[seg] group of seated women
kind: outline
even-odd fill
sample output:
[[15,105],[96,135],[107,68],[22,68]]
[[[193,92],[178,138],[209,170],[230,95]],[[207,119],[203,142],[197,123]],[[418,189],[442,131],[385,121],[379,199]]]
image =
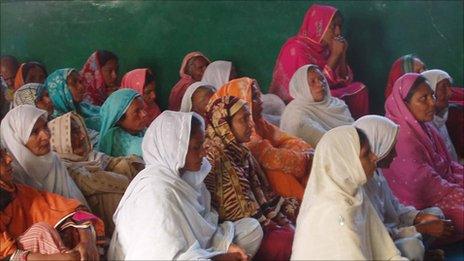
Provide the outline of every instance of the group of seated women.
[[353,82],[353,73],[346,61],[347,42],[341,35],[342,16],[334,7],[314,4],[308,9],[299,33],[284,44],[277,59],[269,94],[263,94],[256,78],[239,77],[231,61],[212,61],[200,52],[190,52],[182,61],[179,80],[171,90],[168,109],[162,112],[157,103],[155,74],[150,68],[138,68],[127,72],[118,83],[118,57],[110,51],[99,50],[93,53],[80,71],[73,68],[59,69],[48,75],[44,65],[37,62],[18,63],[13,56],[2,56],[1,64],[0,189],[0,258],[12,260],[134,260],[201,259],[224,260],[322,260],[400,259],[421,260],[429,258],[443,260],[445,253],[439,247],[463,242],[464,236],[464,171],[461,138],[463,103],[462,89],[453,86],[452,77],[442,69],[426,70],[424,63],[415,55],[405,55],[393,64],[386,90],[385,116],[369,115],[368,93],[365,84]]

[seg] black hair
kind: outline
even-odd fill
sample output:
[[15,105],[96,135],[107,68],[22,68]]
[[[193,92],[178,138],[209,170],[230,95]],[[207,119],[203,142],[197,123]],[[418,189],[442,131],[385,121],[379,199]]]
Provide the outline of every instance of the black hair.
[[155,81],[155,77],[153,73],[152,73],[149,69],[147,73],[146,73],[144,85],[146,86],[147,85],[150,83]]
[[28,63],[24,64],[22,71],[22,75],[24,80],[26,79],[29,72],[32,68],[37,67],[41,68],[43,71],[45,75],[45,77],[48,75],[45,67],[42,63],[34,61],[30,61],[32,62],[26,62]]
[[97,55],[100,66],[104,66],[107,62],[111,60],[115,60],[117,61],[119,60],[117,56],[117,55],[110,51],[104,50],[97,50],[98,55]]
[[194,114],[191,119],[191,124],[190,137],[194,135],[199,129],[203,127],[203,123],[202,123],[201,119],[200,119]]
[[426,78],[423,76],[421,75],[413,82],[412,86],[407,95],[404,99],[405,102],[409,103],[412,97],[419,87],[422,84],[427,82]]
[[367,144],[369,144],[369,141],[367,136],[364,131],[358,128],[356,128],[356,132],[357,131],[360,143],[360,147],[362,148],[363,147]]

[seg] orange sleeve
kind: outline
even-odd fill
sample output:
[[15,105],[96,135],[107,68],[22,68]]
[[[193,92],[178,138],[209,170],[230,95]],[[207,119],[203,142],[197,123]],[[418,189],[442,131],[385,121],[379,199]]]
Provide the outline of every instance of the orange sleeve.
[[3,230],[3,223],[2,226],[2,230],[0,233],[0,259],[2,260],[6,257],[13,254],[17,248],[15,239],[9,235],[7,231]]

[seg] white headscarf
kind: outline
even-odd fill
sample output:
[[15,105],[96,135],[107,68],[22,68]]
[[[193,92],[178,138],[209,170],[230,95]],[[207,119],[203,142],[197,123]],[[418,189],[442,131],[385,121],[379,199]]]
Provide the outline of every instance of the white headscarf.
[[[449,135],[446,125],[446,122],[448,118],[448,108],[445,108],[441,116],[436,114],[434,115],[433,124],[436,126],[444,140],[448,151],[450,155],[453,160],[457,161],[458,157],[454,146]],[[451,76],[446,72],[442,70],[436,69],[428,70],[420,73],[425,77],[429,83],[433,91],[436,92],[436,88],[438,83],[443,80],[447,79],[452,82]]]
[[83,204],[87,204],[86,200],[72,179],[69,175],[67,170],[55,153],[51,152],[42,156],[35,156],[25,145],[29,139],[32,130],[35,124],[40,117],[46,117],[47,113],[30,105],[21,105],[12,109],[5,117],[1,123],[1,141],[4,147],[10,152],[14,159],[13,163],[14,173],[14,177],[17,182],[29,185],[37,189],[59,194],[66,197],[77,199]]
[[201,81],[206,82],[215,87],[216,91],[218,89],[226,83],[229,82],[230,74],[232,67],[232,62],[219,60],[220,61],[215,61],[209,64],[206,69],[204,73]]
[[[294,99],[287,106],[282,115],[280,127],[285,131],[305,139],[298,134],[302,124],[310,125],[314,128],[313,132],[307,130],[305,135],[312,136],[318,136],[335,127],[352,124],[354,121],[346,104],[341,100],[331,96],[329,86],[324,77],[325,98],[319,102],[315,102],[312,96],[308,82],[308,69],[318,67],[314,65],[304,65],[297,70],[292,77],[289,84],[289,90],[290,94]],[[314,145],[318,142],[309,142]]]
[[322,259],[339,260],[380,260],[401,259],[400,254],[363,190],[362,185],[366,183],[367,179],[359,158],[360,150],[360,144],[357,130],[352,126],[343,126],[332,129],[325,134],[317,146],[310,176],[298,217],[292,255],[293,260]]
[[211,167],[207,160],[203,159],[201,170],[195,173],[184,173],[185,177],[181,176],[180,169],[184,166],[190,138],[191,124],[192,117],[196,117],[203,122],[200,116],[192,112],[186,113],[169,111],[165,111],[154,120],[145,134],[142,145],[143,157],[146,163],[146,168],[136,176],[127,189],[113,217],[116,226],[109,252],[109,259],[140,260],[144,259],[159,260],[167,260],[178,259],[182,260],[205,259],[226,252],[234,236],[234,227],[232,222],[225,222],[218,226],[218,215],[210,206],[210,195],[202,181],[210,171]]
[[200,81],[201,82],[196,82],[192,84],[187,88],[185,93],[182,99],[180,110],[182,112],[190,112],[192,108],[192,97],[196,90],[201,87],[204,88],[211,89],[214,93],[216,90],[216,88],[210,84],[206,82]]

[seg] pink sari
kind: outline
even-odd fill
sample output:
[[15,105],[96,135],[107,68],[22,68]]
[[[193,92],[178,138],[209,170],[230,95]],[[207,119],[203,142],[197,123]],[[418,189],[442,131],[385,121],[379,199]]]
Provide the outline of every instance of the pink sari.
[[330,86],[332,96],[343,99],[349,107],[352,115],[356,118],[365,115],[369,113],[369,104],[368,91],[365,85],[359,82],[353,82],[353,72],[348,65],[348,75],[345,79],[338,76],[338,68],[334,71],[327,65],[327,61],[330,55],[330,50],[321,44],[322,37],[327,30],[333,17],[338,10],[331,6],[313,4],[307,11],[301,27],[297,35],[287,40],[280,52],[274,69],[272,82],[269,91],[270,92],[279,96],[287,103],[294,99],[289,95],[289,82],[296,70],[302,66],[308,64],[314,64],[319,66],[325,75]]
[[431,122],[423,123],[417,121],[412,114],[403,100],[407,95],[414,82],[421,74],[413,73],[407,73],[399,78],[395,83],[385,105],[386,116],[392,120],[400,126],[396,148],[397,156],[389,168],[382,171],[394,193],[403,204],[412,205],[418,209],[435,206],[442,209],[446,217],[452,220],[456,229],[455,240],[462,239],[464,234],[464,206],[463,202],[464,194],[463,182],[464,170],[463,165],[451,160],[443,140],[440,135],[433,126]]
[[94,105],[101,106],[106,99],[108,95],[105,90],[105,84],[101,70],[101,67],[98,56],[98,51],[95,51],[88,59],[81,70],[80,73],[82,80],[83,85],[86,87],[85,99],[90,103]]
[[185,72],[187,64],[191,59],[200,56],[204,58],[209,62],[210,62],[208,58],[200,52],[196,51],[195,52],[191,52],[186,55],[183,60],[180,69],[179,73],[181,78],[174,86],[171,91],[169,99],[169,110],[178,111],[180,110],[181,102],[187,88],[196,81],[189,75]]
[[[129,88],[134,90],[138,93],[143,97],[146,75],[150,70],[146,68],[141,69],[135,69],[125,74],[122,80],[121,84],[121,88]],[[145,109],[147,113],[147,119],[146,126],[148,127],[151,123],[161,112],[159,106],[155,103],[148,105],[144,102],[145,106]]]

